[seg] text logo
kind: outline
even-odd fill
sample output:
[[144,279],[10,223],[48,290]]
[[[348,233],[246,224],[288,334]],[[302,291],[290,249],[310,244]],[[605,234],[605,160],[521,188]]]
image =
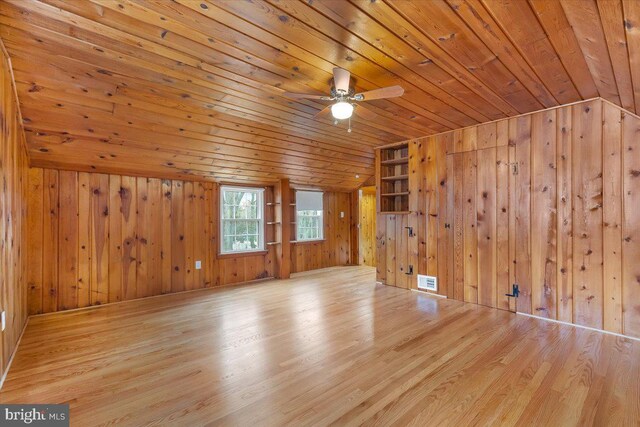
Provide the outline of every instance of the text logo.
[[0,426],[16,426],[69,427],[69,404],[55,404],[50,405],[44,404],[12,404],[10,405],[0,405]]

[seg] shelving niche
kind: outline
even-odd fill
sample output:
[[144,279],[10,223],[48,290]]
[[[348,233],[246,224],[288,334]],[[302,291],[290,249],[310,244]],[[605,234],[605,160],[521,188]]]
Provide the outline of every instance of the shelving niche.
[[402,144],[392,147],[379,149],[379,153],[377,157],[379,175],[378,180],[379,214],[392,214],[407,213],[409,209],[409,182],[408,178],[409,170],[408,164],[409,158],[409,153],[408,144]]

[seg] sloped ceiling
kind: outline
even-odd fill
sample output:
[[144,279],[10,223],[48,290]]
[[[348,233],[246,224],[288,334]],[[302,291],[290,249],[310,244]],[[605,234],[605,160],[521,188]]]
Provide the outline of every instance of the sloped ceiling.
[[[12,58],[32,165],[55,168],[228,181],[270,182],[284,176],[299,185],[348,190],[355,188],[373,174],[373,147],[598,96],[637,113],[640,108],[640,0],[441,0],[423,1],[359,0],[207,1],[53,0],[39,1],[9,0],[0,4],[0,34]],[[352,133],[326,119],[314,119],[314,114],[326,105],[320,102],[283,98],[282,91],[327,93],[334,65],[351,70],[358,91],[399,84],[407,90],[402,98],[367,103],[379,117],[371,122],[355,118]]]

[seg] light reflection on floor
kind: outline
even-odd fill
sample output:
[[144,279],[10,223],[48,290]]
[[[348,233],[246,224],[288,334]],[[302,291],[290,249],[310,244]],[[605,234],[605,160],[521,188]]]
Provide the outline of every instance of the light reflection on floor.
[[416,292],[417,296],[416,297],[416,308],[422,312],[436,315],[439,311],[438,297],[431,296]]

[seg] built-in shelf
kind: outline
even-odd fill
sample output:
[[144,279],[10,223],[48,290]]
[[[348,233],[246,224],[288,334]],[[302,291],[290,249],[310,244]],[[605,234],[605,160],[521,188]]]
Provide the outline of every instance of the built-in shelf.
[[265,204],[268,206],[280,205],[280,202],[269,202]]
[[398,165],[408,163],[408,157],[401,157],[403,158],[398,158],[386,160],[382,160],[380,163],[382,164],[380,165]]
[[280,224],[280,222],[274,221],[270,222],[267,222],[267,225],[271,225]]
[[281,243],[279,242],[267,242],[266,245],[268,246],[277,245]]
[[401,196],[405,196],[409,194],[409,192],[398,192],[396,193],[389,193],[381,194],[381,197],[390,197]]
[[399,176],[394,176],[382,177],[381,180],[384,181],[395,181],[404,180],[408,179],[408,175],[397,175]]
[[378,213],[386,215],[391,214],[408,214],[411,212],[407,211],[383,211]]
[[407,213],[409,202],[409,146],[405,143],[395,145],[382,147],[377,153],[376,158],[378,170],[377,182],[378,194],[378,208],[381,214]]
[[296,203],[290,203],[290,206],[296,206]]

